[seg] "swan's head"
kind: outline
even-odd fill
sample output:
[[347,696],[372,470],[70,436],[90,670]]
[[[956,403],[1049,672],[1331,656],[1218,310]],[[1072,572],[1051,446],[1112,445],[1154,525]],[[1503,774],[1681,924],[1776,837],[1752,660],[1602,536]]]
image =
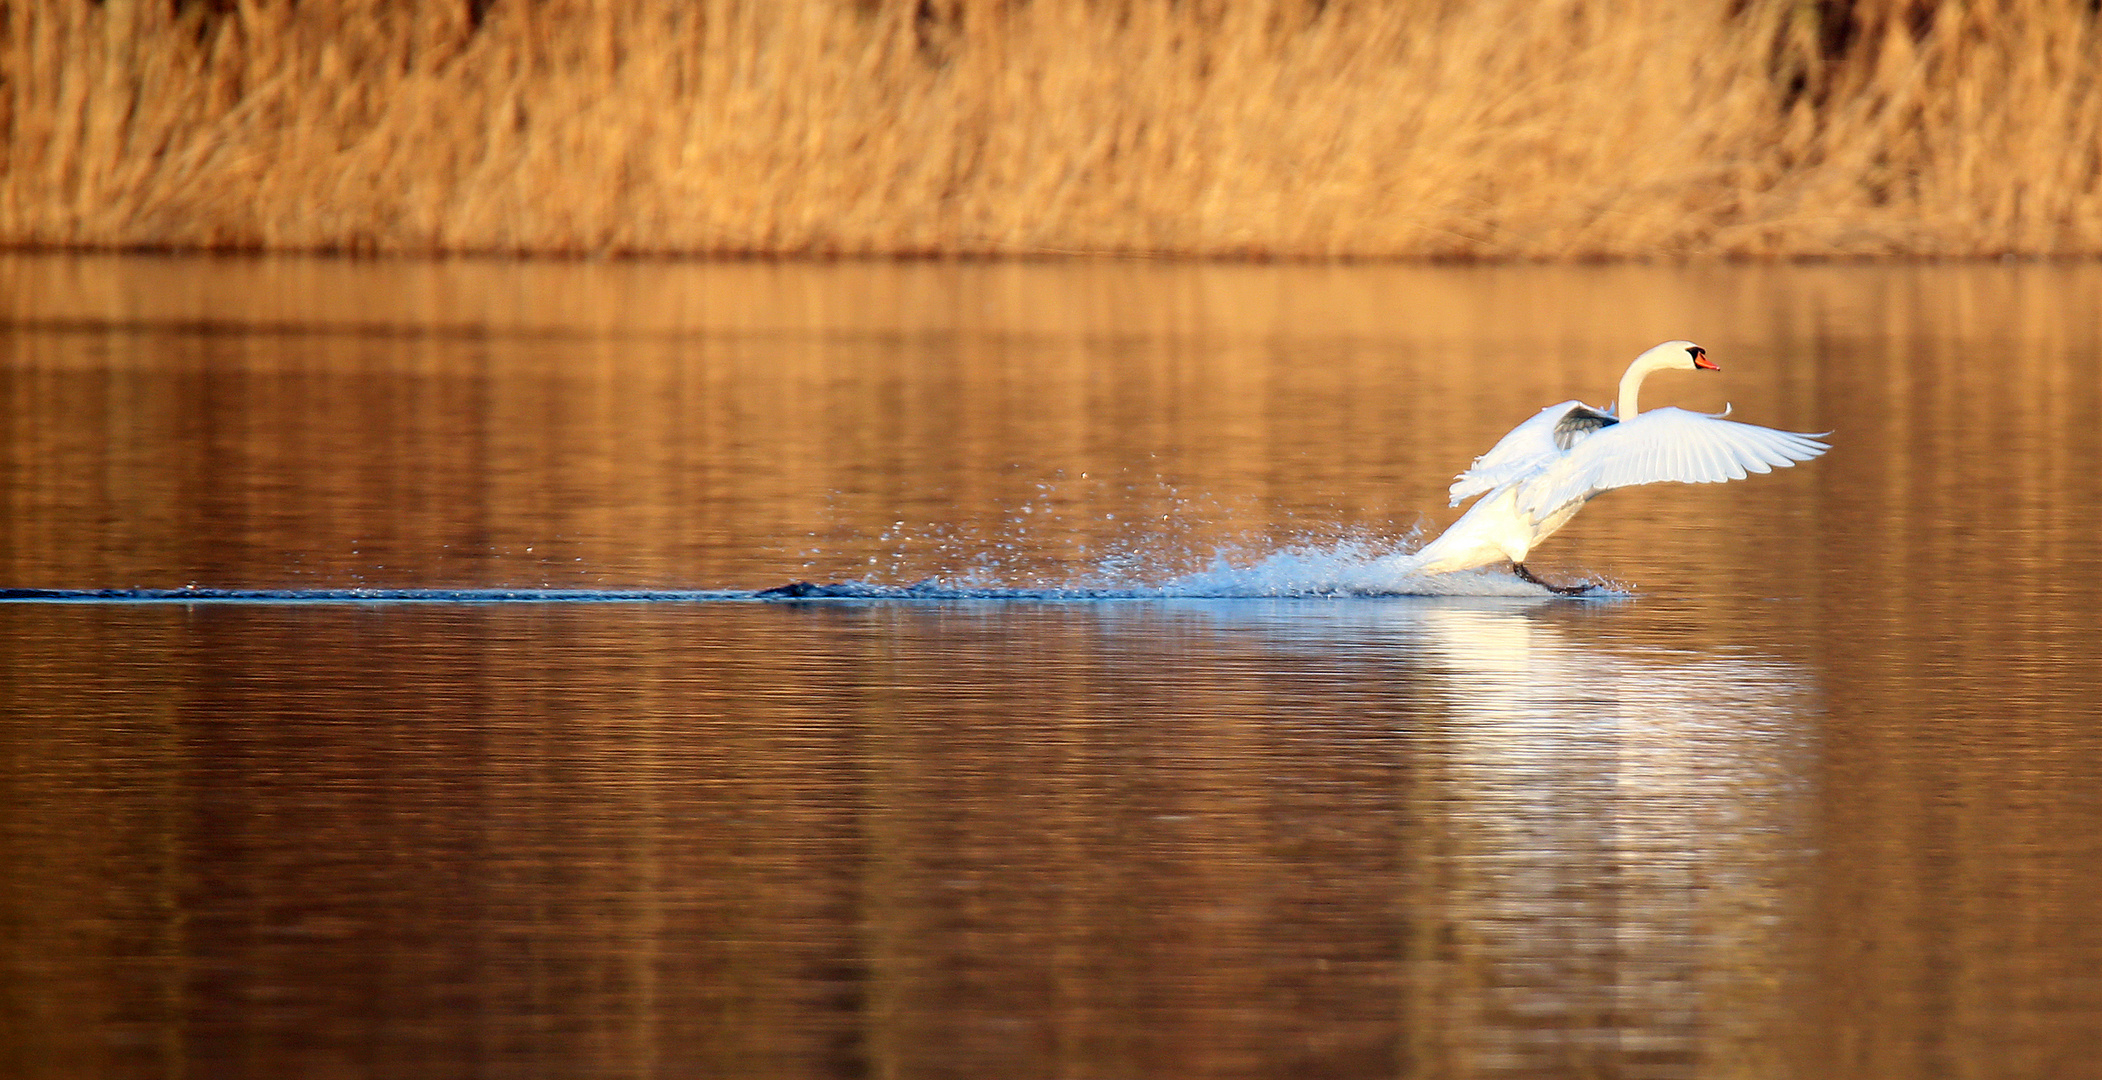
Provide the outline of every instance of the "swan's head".
[[1719,370],[1719,366],[1708,358],[1705,348],[1689,341],[1675,340],[1660,344],[1649,349],[1636,358],[1630,369],[1645,372],[1676,369],[1683,370]]

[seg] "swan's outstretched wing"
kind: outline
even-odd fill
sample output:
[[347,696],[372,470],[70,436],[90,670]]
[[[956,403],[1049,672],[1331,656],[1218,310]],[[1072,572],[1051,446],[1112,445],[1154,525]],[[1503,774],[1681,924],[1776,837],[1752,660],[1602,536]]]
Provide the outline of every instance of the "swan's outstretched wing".
[[1667,407],[1641,413],[1634,418],[1602,429],[1574,446],[1563,458],[1526,483],[1519,496],[1520,506],[1537,520],[1573,500],[1616,488],[1661,482],[1712,483],[1745,478],[1750,473],[1765,473],[1819,456],[1829,448],[1815,436],[1729,421],[1718,416]]
[[1459,476],[1449,489],[1453,507],[1469,497],[1490,491],[1542,469],[1601,428],[1616,423],[1611,416],[1573,400],[1550,405],[1509,432]]

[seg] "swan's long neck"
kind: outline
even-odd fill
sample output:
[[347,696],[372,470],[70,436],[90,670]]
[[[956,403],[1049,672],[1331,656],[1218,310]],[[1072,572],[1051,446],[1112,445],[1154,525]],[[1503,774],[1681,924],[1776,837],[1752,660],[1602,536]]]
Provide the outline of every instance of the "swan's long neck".
[[1637,359],[1627,370],[1619,383],[1615,414],[1618,420],[1625,421],[1637,415],[1639,391],[1643,381],[1652,372],[1666,365],[1647,362],[1647,357]]

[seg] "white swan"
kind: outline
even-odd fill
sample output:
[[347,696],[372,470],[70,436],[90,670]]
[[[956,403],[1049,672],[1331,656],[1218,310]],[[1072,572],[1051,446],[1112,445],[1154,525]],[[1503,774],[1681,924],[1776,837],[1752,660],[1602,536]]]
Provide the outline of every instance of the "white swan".
[[1646,376],[1661,370],[1719,370],[1702,347],[1687,341],[1668,341],[1644,352],[1634,360],[1620,381],[1616,408],[1606,412],[1572,400],[1547,407],[1506,435],[1451,484],[1451,506],[1477,494],[1487,494],[1433,542],[1404,559],[1408,573],[1446,573],[1509,561],[1518,577],[1563,594],[1582,592],[1590,586],[1553,586],[1534,577],[1523,564],[1528,553],[1567,523],[1588,500],[1609,489],[1660,482],[1709,483],[1732,480],[1817,457],[1829,448],[1819,437],[1728,421],[1720,414],[1710,415],[1668,407],[1638,414],[1637,395]]

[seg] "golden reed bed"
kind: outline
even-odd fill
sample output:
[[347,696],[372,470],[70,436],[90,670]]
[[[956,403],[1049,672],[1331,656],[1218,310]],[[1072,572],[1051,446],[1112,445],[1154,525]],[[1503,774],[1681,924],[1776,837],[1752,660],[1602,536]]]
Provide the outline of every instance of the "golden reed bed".
[[1203,255],[1523,258],[2102,254],[2102,42],[2086,0],[1483,0],[451,0],[0,0],[0,245],[587,253],[1162,253]]

